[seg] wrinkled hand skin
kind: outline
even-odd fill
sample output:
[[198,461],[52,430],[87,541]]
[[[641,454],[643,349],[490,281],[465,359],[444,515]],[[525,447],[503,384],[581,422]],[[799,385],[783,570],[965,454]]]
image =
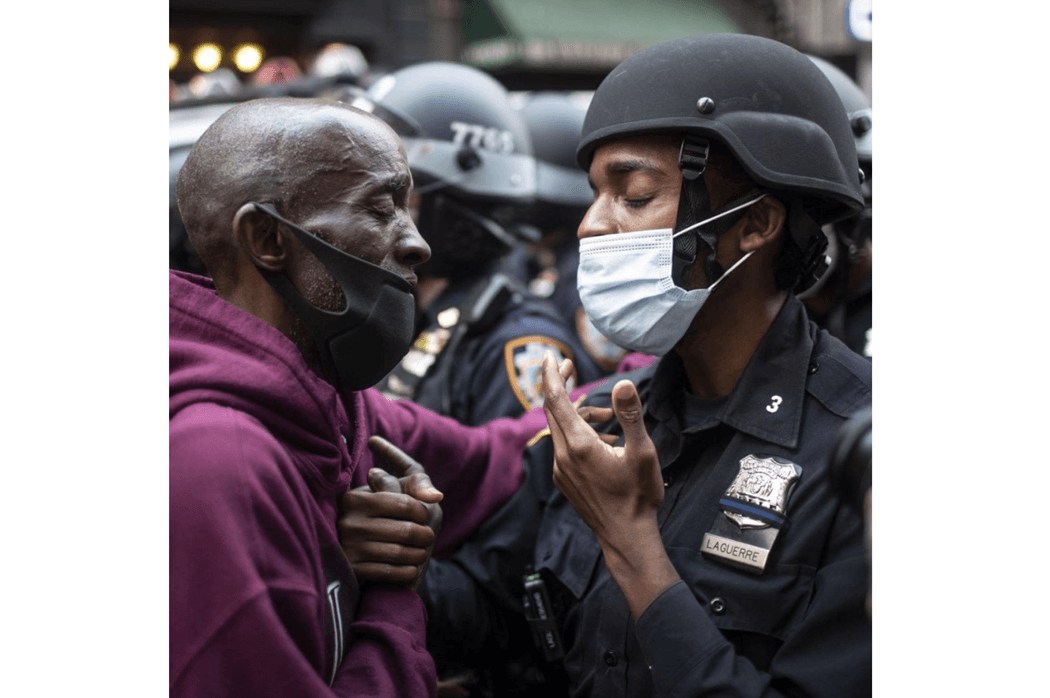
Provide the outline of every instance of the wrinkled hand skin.
[[432,484],[422,465],[381,437],[373,436],[369,441],[369,447],[395,474],[376,466],[368,472],[368,485],[352,489],[341,497],[338,525],[341,546],[357,578],[362,582],[382,582],[398,584],[416,590],[421,582],[431,555],[436,535],[441,526],[442,512],[439,503],[444,496]]
[[624,446],[614,446],[591,428],[569,399],[565,386],[566,366],[559,366],[551,354],[544,359],[542,373],[545,410],[554,448],[553,482],[595,534],[602,548],[608,569],[624,593],[633,616],[637,619],[652,600],[680,578],[668,558],[659,533],[657,512],[664,495],[662,475],[655,447],[645,429],[641,401],[633,383],[622,379],[612,389],[612,410],[624,433]]

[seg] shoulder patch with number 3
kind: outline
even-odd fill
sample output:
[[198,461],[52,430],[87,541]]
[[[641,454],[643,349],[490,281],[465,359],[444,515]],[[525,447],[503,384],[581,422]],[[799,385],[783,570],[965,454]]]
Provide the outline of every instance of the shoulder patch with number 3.
[[[505,344],[504,351],[506,368],[510,384],[516,396],[527,411],[543,404],[542,389],[542,363],[547,351],[552,352],[559,363],[565,358],[574,358],[571,351],[567,346],[548,337],[540,336],[527,336],[515,339]],[[575,386],[567,383],[566,389],[571,391]]]

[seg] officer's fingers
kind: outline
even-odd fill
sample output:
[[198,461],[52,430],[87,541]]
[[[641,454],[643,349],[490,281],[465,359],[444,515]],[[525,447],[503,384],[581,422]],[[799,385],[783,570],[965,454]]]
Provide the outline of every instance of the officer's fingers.
[[401,482],[404,492],[427,504],[435,504],[443,500],[443,493],[436,489],[433,485],[428,475],[424,473],[418,473],[402,479]]
[[542,407],[548,423],[548,430],[550,434],[554,450],[555,458],[556,463],[558,455],[565,452],[566,445],[566,441],[559,424],[553,414],[549,405],[545,402]]
[[353,564],[352,568],[357,578],[367,582],[392,583],[404,586],[412,586],[420,576],[420,565],[391,565],[383,563],[362,562]]
[[615,446],[618,441],[618,436],[614,434],[610,434],[598,433],[598,437],[602,442],[611,446]]
[[564,358],[558,367],[558,372],[562,379],[563,383],[567,383],[570,379],[574,379],[576,374],[574,362],[568,358]]
[[[543,361],[541,370],[544,399],[544,408],[550,425],[552,417],[560,429],[567,434],[574,429],[578,431],[579,427],[586,427],[586,423],[576,414],[576,410],[565,390],[564,379],[552,354],[548,352]],[[555,430],[551,425],[552,436]]]
[[376,435],[369,438],[368,445],[371,451],[389,467],[390,471],[398,477],[402,477],[419,472],[425,472],[424,467],[399,448],[381,436]]
[[614,412],[611,408],[607,408],[591,406],[581,406],[577,408],[577,414],[586,422],[590,424],[607,422],[614,416]]
[[624,447],[627,452],[636,452],[652,449],[652,442],[645,428],[641,400],[633,383],[629,380],[621,380],[613,387],[612,394],[613,409],[624,433],[625,442]]
[[567,400],[567,396],[564,389],[564,384],[565,378],[561,375],[559,367],[552,353],[547,351],[542,361],[541,370],[542,387],[544,394],[544,404],[561,400]]
[[402,489],[400,482],[394,477],[381,468],[374,467],[369,470],[367,477],[367,481],[373,492],[383,492],[400,493]]

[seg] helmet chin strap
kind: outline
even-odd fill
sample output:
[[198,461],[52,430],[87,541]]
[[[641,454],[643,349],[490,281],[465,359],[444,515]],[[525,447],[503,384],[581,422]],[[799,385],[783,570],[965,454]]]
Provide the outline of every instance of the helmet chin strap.
[[686,288],[685,275],[695,262],[701,244],[711,251],[704,258],[704,270],[709,284],[714,284],[726,271],[716,258],[716,239],[735,224],[746,212],[746,205],[734,211],[733,207],[747,200],[751,193],[725,206],[725,211],[716,218],[686,233],[687,229],[701,221],[706,221],[714,216],[709,193],[702,175],[706,167],[710,146],[709,140],[690,134],[685,134],[679,156],[679,163],[683,177],[678,209],[676,218],[672,260],[672,278],[679,287]]
[[[725,272],[725,268],[715,259],[717,238],[732,227],[746,212],[747,206],[742,204],[753,198],[754,191],[713,211],[710,197],[703,175],[711,147],[708,140],[691,134],[685,134],[679,156],[679,164],[683,177],[675,228],[672,262],[672,278],[679,287],[686,289],[685,276],[696,260],[701,244],[710,250],[703,260],[705,274],[709,284],[714,284]],[[804,262],[802,277],[795,286],[795,291],[802,291],[810,287],[827,269],[829,263],[823,253],[828,241],[800,201],[789,203],[786,230],[801,251]],[[688,232],[685,230],[704,220],[703,225]]]

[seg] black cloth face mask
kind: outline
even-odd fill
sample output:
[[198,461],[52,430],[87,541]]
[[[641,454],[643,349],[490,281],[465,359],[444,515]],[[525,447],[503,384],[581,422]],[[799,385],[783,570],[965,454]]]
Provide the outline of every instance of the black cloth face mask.
[[338,283],[346,299],[346,307],[340,312],[325,311],[308,302],[285,275],[261,270],[265,279],[289,305],[291,309],[301,320],[320,351],[323,367],[334,376],[337,391],[361,390],[372,386],[392,370],[408,351],[414,338],[415,304],[410,283],[400,276],[371,263],[342,251],[283,218],[270,206],[252,202],[256,209],[272,217],[294,232],[305,247],[315,255]]

